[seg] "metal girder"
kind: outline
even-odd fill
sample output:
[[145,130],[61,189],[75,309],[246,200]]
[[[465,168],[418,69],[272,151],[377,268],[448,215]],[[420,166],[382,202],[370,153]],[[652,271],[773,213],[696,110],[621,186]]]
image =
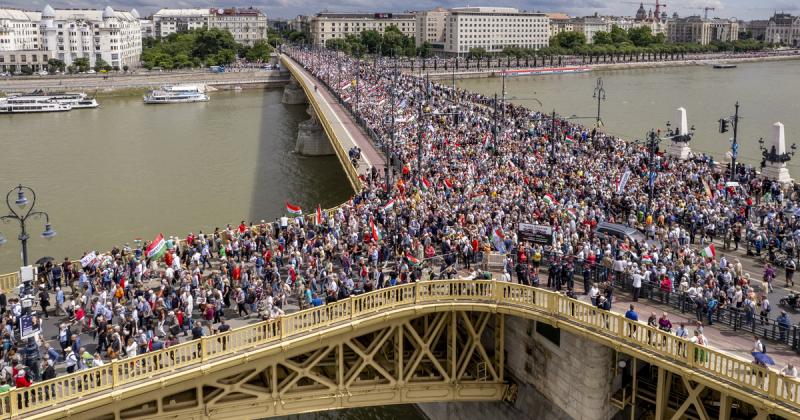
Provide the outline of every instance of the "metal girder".
[[689,395],[673,416],[671,420],[679,420],[690,406],[694,406],[700,419],[701,420],[710,420],[706,412],[705,407],[700,398],[701,392],[705,390],[706,386],[699,383],[693,386],[687,378],[682,376],[683,383]]
[[[361,330],[356,329],[285,352],[257,357],[247,357],[238,364],[222,369],[209,371],[192,379],[165,386],[157,392],[151,392],[125,399],[80,413],[79,418],[94,418],[102,420],[161,419],[260,418],[298,413],[351,407],[437,401],[500,401],[508,389],[498,375],[500,358],[482,346],[481,339],[484,334],[494,333],[489,342],[499,343],[496,334],[503,329],[486,329],[491,320],[502,327],[502,321],[492,320],[498,316],[486,312],[446,311],[388,320],[384,324]],[[478,364],[489,373],[485,379],[470,373],[478,371]],[[467,337],[463,344],[453,341],[459,337]]]

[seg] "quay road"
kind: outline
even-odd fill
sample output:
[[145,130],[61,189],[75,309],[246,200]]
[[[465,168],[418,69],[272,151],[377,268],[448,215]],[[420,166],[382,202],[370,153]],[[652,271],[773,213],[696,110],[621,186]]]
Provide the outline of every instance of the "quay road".
[[0,78],[0,92],[8,93],[40,89],[77,90],[75,89],[106,91],[120,89],[141,89],[158,87],[166,84],[189,83],[212,85],[221,85],[259,83],[272,84],[280,86],[288,82],[288,75],[285,71],[275,70],[249,69],[242,69],[238,71],[228,71],[220,73],[213,73],[207,70],[203,71],[171,72],[148,72],[121,74],[110,74],[45,76],[12,77]]

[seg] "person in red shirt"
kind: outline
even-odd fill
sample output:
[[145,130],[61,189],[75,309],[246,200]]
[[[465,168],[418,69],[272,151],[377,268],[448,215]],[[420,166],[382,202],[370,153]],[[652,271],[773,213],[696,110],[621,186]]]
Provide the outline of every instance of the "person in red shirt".
[[24,387],[30,387],[32,383],[31,381],[26,378],[24,369],[17,371],[17,373],[15,379],[15,385],[17,388]]
[[242,220],[238,228],[240,234],[244,234],[247,229],[247,225],[246,227],[244,220],[243,222]]

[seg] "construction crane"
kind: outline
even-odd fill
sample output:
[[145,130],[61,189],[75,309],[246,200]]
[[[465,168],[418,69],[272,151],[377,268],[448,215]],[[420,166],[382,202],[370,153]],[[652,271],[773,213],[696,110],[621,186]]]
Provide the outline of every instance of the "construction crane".
[[701,8],[704,10],[704,19],[708,19],[708,11],[713,11],[716,9],[713,7],[705,7]]
[[632,4],[637,4],[642,5],[655,6],[654,17],[656,19],[660,19],[662,10],[662,8],[666,9],[667,5],[666,3],[662,3],[658,0],[654,2],[656,3],[644,2],[625,1],[621,3]]

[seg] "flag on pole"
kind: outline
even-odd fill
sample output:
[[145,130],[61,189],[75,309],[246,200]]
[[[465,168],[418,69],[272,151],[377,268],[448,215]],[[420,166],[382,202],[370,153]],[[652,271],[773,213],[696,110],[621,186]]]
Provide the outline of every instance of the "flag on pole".
[[555,204],[557,204],[557,202],[553,195],[552,195],[548,193],[544,195],[543,199],[547,204],[551,206]]
[[567,216],[573,221],[577,220],[577,214],[575,209],[571,208],[569,209],[567,209],[566,212]]
[[318,225],[322,225],[322,211],[320,205],[317,206],[315,217],[315,224]]
[[382,210],[386,212],[387,211],[391,210],[394,207],[395,203],[395,199],[391,199],[390,201],[385,204],[382,208]]
[[300,206],[290,204],[287,200],[286,205],[286,209],[287,213],[297,216],[301,216],[302,214],[302,210]]
[[708,258],[713,258],[715,259],[716,254],[714,245],[713,243],[708,246],[703,249],[702,249],[701,253],[703,257]]
[[149,259],[160,259],[166,250],[166,242],[163,236],[160,232],[159,235],[147,246],[145,255]]
[[499,253],[504,254],[506,253],[505,245],[505,241],[504,243],[505,237],[502,228],[498,228],[493,229],[492,236],[492,242]]
[[616,192],[619,193],[623,193],[626,185],[629,179],[631,174],[630,170],[626,170],[617,184]]
[[382,238],[382,234],[374,223],[374,220],[370,220],[370,226],[372,239],[377,242],[381,240]]
[[445,187],[449,189],[452,189],[453,187],[452,183],[449,178],[445,178],[444,183]]

